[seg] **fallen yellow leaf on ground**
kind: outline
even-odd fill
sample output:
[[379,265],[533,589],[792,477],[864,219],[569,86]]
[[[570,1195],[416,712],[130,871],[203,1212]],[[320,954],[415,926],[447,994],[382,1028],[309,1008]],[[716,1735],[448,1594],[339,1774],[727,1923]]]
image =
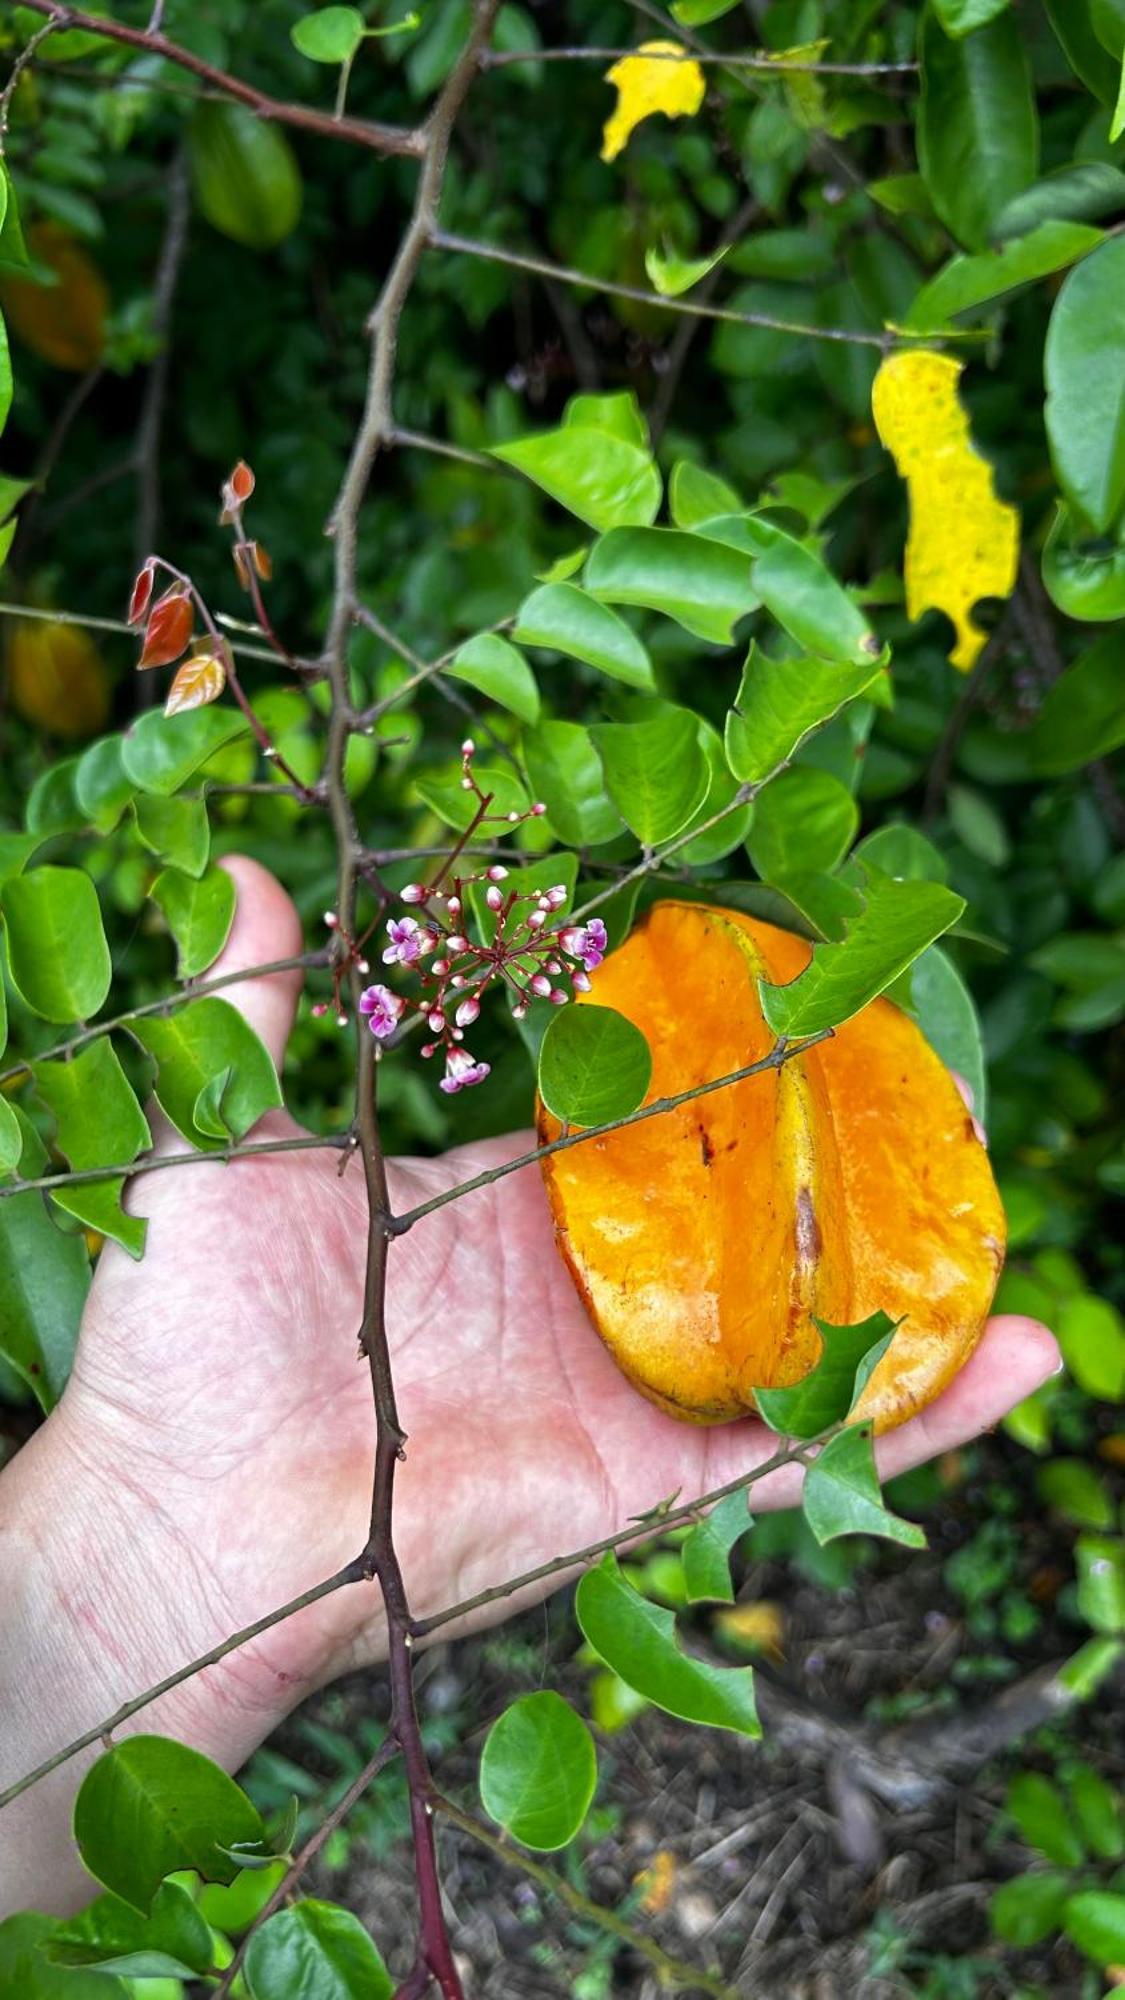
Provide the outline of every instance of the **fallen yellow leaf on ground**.
[[742,1650],[780,1661],[783,1657],[784,1620],[780,1607],[772,1601],[762,1600],[738,1605],[717,1613],[714,1622],[716,1630],[725,1638]]
[[671,118],[694,114],[700,108],[706,90],[701,66],[673,41],[652,41],[641,45],[635,53],[619,59],[607,73],[606,80],[618,90],[618,106],[605,124],[601,157],[608,162],[620,155],[636,125],[657,112]]
[[872,410],[879,434],[909,490],[910,522],[905,561],[906,609],[913,620],[929,607],[944,611],[954,624],[957,639],[950,656],[953,665],[966,672],[975,664],[988,636],[969,616],[975,603],[985,597],[1007,598],[1016,583],[1019,546],[1019,514],[997,496],[991,465],[976,451],[957,388],[963,366],[950,356],[922,349],[892,355],[882,362],[872,389]]
[[641,1891],[641,1908],[649,1915],[659,1915],[667,1909],[675,1885],[678,1869],[675,1855],[666,1847],[656,1851],[647,1865],[634,1878],[634,1886]]

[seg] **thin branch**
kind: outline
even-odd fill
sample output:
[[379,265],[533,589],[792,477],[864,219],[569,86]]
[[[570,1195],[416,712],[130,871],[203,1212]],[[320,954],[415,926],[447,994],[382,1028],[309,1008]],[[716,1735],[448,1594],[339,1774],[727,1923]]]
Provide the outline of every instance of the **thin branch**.
[[582,1893],[566,1878],[532,1858],[526,1851],[513,1849],[503,1837],[472,1816],[464,1812],[443,1795],[433,1802],[441,1816],[509,1866],[531,1879],[575,1914],[614,1936],[651,1964],[662,1989],[686,1990],[712,1996],[717,2000],[739,2000],[738,1990],[722,1978],[703,1971],[671,1956],[654,1940],[647,1937],[614,1912]]
[[[323,967],[329,963],[330,953],[326,950],[317,950],[241,968],[209,979],[189,983],[178,991],[86,1027],[77,1034],[20,1061],[0,1073],[0,1086],[30,1071],[32,1064],[70,1055],[98,1036],[129,1026],[132,1020],[166,1013],[193,1000],[243,982],[290,970]],[[271,793],[280,788],[269,786]]]
[[156,1154],[129,1162],[0,1182],[0,1200],[39,1190],[51,1192],[61,1188],[98,1183],[109,1179],[132,1178],[182,1166],[233,1162],[264,1155],[329,1149],[344,1152],[351,1150],[355,1143],[353,1134],[338,1135],[306,1135],[284,1140],[241,1143],[182,1153]]
[[832,1036],[833,1030],[827,1029],[798,1042],[777,1041],[765,1057],[722,1076],[694,1086],[679,1093],[659,1098],[620,1118],[570,1132],[485,1171],[434,1196],[403,1213],[388,1218],[388,1228],[393,1235],[405,1234],[421,1219],[528,1166],[539,1163],[550,1156],[664,1114],[711,1093],[748,1080],[767,1071],[780,1069],[784,1064]]
[[433,249],[488,261],[642,304],[661,311],[756,328],[763,328],[817,340],[873,347],[884,352],[901,338],[914,339],[890,331],[880,333],[817,325],[732,308],[693,303],[685,299],[662,296],[656,291],[615,281],[531,255],[511,251],[483,240],[468,238],[435,228],[430,239]]
[[[55,608],[48,609],[7,601],[0,601],[0,617],[8,616],[19,619],[39,620],[117,634],[136,639],[136,628],[123,619],[113,619]],[[276,664],[276,657],[271,648],[227,640],[231,650],[240,656]],[[121,471],[132,469],[132,458],[129,462],[121,467]],[[230,623],[220,613],[218,622],[226,624]]]
[[[915,75],[920,66],[915,61],[858,63],[802,60],[763,51],[741,54],[733,54],[693,49],[691,60],[703,65],[748,69],[770,75],[801,74],[853,76],[870,78],[885,75]],[[489,50],[481,58],[482,69],[495,69],[519,63],[558,62],[613,62],[642,55],[641,48],[576,46],[501,51]],[[684,62],[683,52],[646,50],[642,52],[644,61]]]
[[16,57],[0,97],[0,155],[4,150],[13,99],[22,77],[32,63],[41,46],[62,24],[52,19],[36,30]]
[[[388,1666],[392,1699],[392,1732],[401,1749],[408,1787],[419,1910],[419,1949],[415,1982],[420,1993],[435,1979],[445,2000],[463,2000],[463,1989],[445,1924],[433,1826],[432,1781],[415,1703],[409,1602],[393,1535],[394,1482],[405,1440],[396,1405],[385,1314],[390,1203],[376,1102],[376,1045],[365,1029],[358,1005],[362,981],[351,947],[347,965],[357,1036],[356,1123],[369,1209],[361,1347],[368,1359],[377,1421],[369,1539],[364,1557],[367,1573],[378,1577],[386,1612]],[[357,586],[359,518],[375,462],[393,430],[393,384],[400,319],[437,220],[451,136],[493,25],[499,0],[477,0],[472,26],[424,128],[422,161],[412,214],[367,326],[371,344],[364,410],[328,528],[335,540],[334,595],[324,657],[333,694],[323,780],[337,846],[337,935],[343,944],[357,935],[356,902],[363,850],[344,776],[347,748],[355,723],[350,697],[348,647],[361,608]]]
[[387,433],[386,441],[388,445],[416,449],[486,470],[510,474],[514,469],[486,454],[398,426],[393,426]]
[[248,1949],[255,1934],[283,1904],[333,1833],[340,1826],[376,1777],[398,1753],[398,1744],[389,1734],[336,1804],[320,1823],[302,1846],[241,1939],[237,1949],[214,1992],[213,2000],[228,2000],[244,1964]]
[[308,1606],[321,1601],[347,1585],[368,1580],[359,1557],[340,1570],[226,1639],[130,1700],[0,1793],[0,1810],[79,1753],[108,1737],[151,1703]]
[[193,51],[170,40],[158,28],[140,29],[51,0],[26,0],[31,10],[48,17],[54,27],[79,27],[95,35],[162,58],[191,73],[227,97],[244,104],[264,120],[285,124],[323,136],[342,139],[380,154],[419,158],[425,149],[422,132],[379,122],[340,117],[304,104],[277,99],[204,60]]
[[[171,356],[170,329],[173,307],[187,241],[190,210],[190,186],[186,146],[179,147],[168,171],[165,226],[153,285],[153,330],[158,346],[145,378],[136,443],[138,502],[134,551],[138,570],[157,543],[160,515],[161,442]],[[154,685],[151,678],[142,683],[147,690]]]
[[781,1445],[773,1454],[750,1471],[687,1502],[659,1507],[603,1538],[556,1557],[416,1622],[412,1630],[418,1640],[532,1586],[589,1566],[606,1553],[653,1539],[671,1528],[695,1522],[705,1512],[729,1496],[743,1492],[777,1470],[805,1462],[810,1451],[834,1434],[831,1429],[812,1440]]

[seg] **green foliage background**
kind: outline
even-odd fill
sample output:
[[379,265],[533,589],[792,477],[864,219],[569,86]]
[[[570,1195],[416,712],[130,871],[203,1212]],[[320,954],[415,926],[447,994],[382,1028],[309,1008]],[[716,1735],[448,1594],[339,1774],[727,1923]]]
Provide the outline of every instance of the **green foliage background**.
[[[1008,1212],[1011,1250],[998,1304],[1041,1316],[1058,1330],[1069,1370],[1010,1419],[1011,1435],[1039,1460],[1038,1503],[1054,1520],[1074,1640],[1120,1622],[1089,1588],[1091,1533],[1116,1540],[1125,1439],[1125,1271],[1115,1204],[1125,1192],[1120,1024],[1125,1008],[1125,812],[1111,755],[1125,728],[1125,444],[1105,445],[1125,368],[1120,225],[1125,213],[1125,138],[1112,139],[1125,18],[1110,0],[936,0],[929,9],[877,0],[776,0],[749,9],[762,47],[858,63],[924,63],[917,75],[818,76],[709,69],[705,108],[690,122],[649,121],[612,166],[597,157],[611,98],[598,63],[519,62],[481,76],[449,167],[442,227],[581,270],[595,283],[577,287],[436,249],[426,255],[401,329],[395,421],[469,458],[405,446],[381,459],[362,525],[363,599],[425,660],[514,613],[550,565],[592,537],[529,482],[475,456],[554,424],[576,391],[631,392],[651,425],[662,468],[696,463],[822,551],[893,652],[893,700],[858,701],[796,754],[792,812],[758,810],[745,846],[700,859],[703,890],[815,930],[817,909],[793,892],[793,874],[833,875],[858,840],[886,872],[945,880],[968,904],[947,949],[980,1019],[924,959],[898,995],[944,1023],[963,1070],[986,1076],[988,1133]],[[316,656],[329,607],[331,550],[323,532],[364,394],[366,313],[408,218],[416,168],[337,143],[234,123],[180,71],[97,40],[57,37],[14,95],[6,153],[24,225],[59,224],[96,260],[112,301],[102,360],[87,376],[55,368],[13,322],[14,401],[2,451],[7,475],[32,481],[2,579],[11,636],[18,605],[118,620],[138,557],[137,430],[151,365],[166,345],[157,541],[217,606],[243,611],[215,516],[219,483],[240,455],[255,466],[254,529],[274,559],[271,613],[293,650]],[[887,325],[952,328],[975,439],[1022,518],[1020,579],[1012,602],[985,611],[994,632],[982,670],[965,681],[948,665],[949,625],[936,613],[911,624],[901,604],[906,494],[871,425],[870,395],[879,349],[769,329],[700,323],[598,292],[597,279],[647,288],[646,250],[701,256],[732,235],[714,299],[789,322],[877,335]],[[85,868],[97,883],[113,959],[115,1012],[158,997],[174,975],[173,947],[149,893],[161,866],[129,813],[96,831],[67,805],[62,764],[88,746],[73,690],[32,714],[12,675],[3,720],[0,833],[57,827],[43,860]],[[425,845],[446,837],[427,787],[454,767],[466,717],[433,685],[383,718],[356,775],[357,811],[372,848]],[[494,1066],[489,1088],[447,1101],[409,1058],[383,1069],[388,1145],[425,1150],[527,1121],[535,1081],[526,1043],[498,1016],[474,1036]],[[169,0],[167,34],[276,95],[331,104],[336,77],[293,47],[294,0]],[[349,81],[349,111],[412,124],[446,73],[467,28],[464,0],[436,0],[417,27],[362,46]],[[211,798],[212,849],[253,852],[284,877],[311,927],[332,896],[329,836],[288,798]],[[667,620],[640,619],[661,693],[723,732],[744,648],[715,649]],[[1046,222],[1106,231],[1076,272],[1076,333],[1056,321],[1046,377],[1070,419],[1044,429],[1044,353],[1069,254],[1010,290],[978,266]],[[651,23],[609,0],[527,8],[506,0],[495,46],[631,45]],[[346,1123],[351,1079],[334,1030],[302,1011],[284,1082],[294,1110],[326,1130]],[[638,720],[630,688],[572,663],[537,675],[551,717],[590,725]],[[319,768],[318,709],[250,661],[245,683],[303,777]],[[129,728],[154,694],[129,637],[96,637],[111,696],[105,726]],[[166,334],[154,333],[154,290],[175,177],[192,185],[185,244]],[[980,1642],[1016,1662],[1029,1639],[999,1586],[980,1589],[965,1583]],[[389,695],[410,670],[366,630],[352,652],[360,700]],[[57,1038],[9,987],[13,1052],[33,1057]],[[746,47],[742,13],[700,30],[717,51]],[[60,1297],[80,1298],[78,1238],[58,1258]],[[14,6],[0,29],[13,56],[37,18]],[[603,861],[632,861],[638,844],[625,832],[600,847]],[[26,1387],[9,1365],[0,1383],[10,1409],[26,1409]],[[488,707],[490,728],[515,746],[516,717]],[[244,779],[252,767],[236,745],[223,769]],[[48,1146],[53,1132],[42,1102],[29,1107]],[[1080,684],[1060,678],[1094,650]]]

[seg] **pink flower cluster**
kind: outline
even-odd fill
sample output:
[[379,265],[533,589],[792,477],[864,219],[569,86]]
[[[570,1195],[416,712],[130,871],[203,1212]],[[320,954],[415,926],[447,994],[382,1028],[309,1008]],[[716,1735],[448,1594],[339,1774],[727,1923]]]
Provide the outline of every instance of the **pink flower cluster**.
[[[506,989],[514,1018],[523,1018],[535,997],[563,1006],[572,995],[560,981],[567,980],[572,992],[589,990],[591,973],[602,963],[608,942],[605,924],[596,916],[580,926],[553,923],[568,898],[564,884],[521,894],[503,889],[509,870],[495,863],[480,875],[454,878],[449,888],[412,882],[401,892],[405,904],[423,907],[422,918],[409,914],[389,920],[382,963],[412,969],[418,976],[422,991],[417,998],[405,998],[380,982],[366,987],[359,1004],[374,1037],[385,1042],[409,1012],[421,1013],[432,1036],[421,1048],[424,1058],[444,1051],[446,1070],[439,1087],[450,1095],[486,1080],[491,1068],[464,1047],[465,1032],[478,1019],[485,994],[491,986]],[[473,883],[485,884],[483,902],[492,917],[491,937],[478,945],[465,928],[465,891]]]

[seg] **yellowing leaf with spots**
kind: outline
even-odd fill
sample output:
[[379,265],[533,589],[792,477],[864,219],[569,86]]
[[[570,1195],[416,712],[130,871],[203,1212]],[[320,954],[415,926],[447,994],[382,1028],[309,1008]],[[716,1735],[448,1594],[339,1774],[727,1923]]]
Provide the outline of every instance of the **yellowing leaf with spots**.
[[673,41],[651,41],[640,46],[636,52],[618,60],[608,72],[605,80],[615,86],[619,94],[616,109],[605,124],[601,157],[608,162],[620,155],[636,125],[657,112],[671,118],[693,115],[701,106],[706,89],[701,66]]
[[905,561],[906,609],[913,620],[929,607],[945,611],[955,627],[956,641],[950,656],[953,666],[968,672],[978,658],[987,636],[970,616],[973,605],[983,597],[1007,598],[1016,582],[1019,546],[1019,514],[996,494],[992,468],[973,446],[967,413],[958,394],[961,363],[931,349],[893,354],[882,363],[873,385],[872,408],[877,429],[909,491],[910,522]]

